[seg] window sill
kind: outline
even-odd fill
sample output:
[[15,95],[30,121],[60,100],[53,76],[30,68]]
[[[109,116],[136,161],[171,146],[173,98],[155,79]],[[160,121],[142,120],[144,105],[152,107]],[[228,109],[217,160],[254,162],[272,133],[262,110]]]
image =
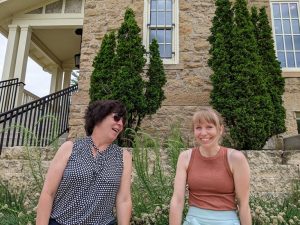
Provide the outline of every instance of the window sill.
[[282,70],[282,76],[285,78],[300,78],[300,70],[298,71],[286,71]]

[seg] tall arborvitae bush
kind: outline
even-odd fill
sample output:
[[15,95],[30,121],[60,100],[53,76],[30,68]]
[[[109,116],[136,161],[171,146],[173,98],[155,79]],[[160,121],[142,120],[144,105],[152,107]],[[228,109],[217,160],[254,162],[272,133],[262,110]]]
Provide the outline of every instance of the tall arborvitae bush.
[[147,75],[149,79],[145,81],[143,78],[144,69],[146,61],[145,55],[146,51],[142,43],[142,39],[140,35],[141,30],[137,24],[133,10],[129,8],[125,11],[124,21],[118,31],[117,38],[113,32],[104,36],[100,50],[93,63],[94,70],[91,78],[90,95],[91,101],[102,99],[114,99],[122,101],[126,106],[128,114],[127,117],[127,130],[118,144],[130,146],[131,144],[133,130],[137,131],[143,118],[156,112],[159,108],[164,98],[162,87],[165,83],[165,75],[161,59],[158,59],[159,55],[158,45],[151,45],[150,50],[150,63]]
[[142,44],[142,39],[140,35],[141,30],[137,24],[134,13],[132,9],[127,9],[125,13],[124,21],[119,29],[117,38],[118,42],[116,50],[116,56],[113,63],[117,70],[116,76],[112,83],[115,99],[121,100],[126,106],[128,111],[128,116],[127,127],[133,129],[138,129],[137,124],[140,116],[145,114],[146,106],[146,102],[144,92],[145,83],[141,76],[146,62],[144,55],[146,52],[144,47]]
[[263,73],[261,61],[258,50],[254,29],[248,9],[247,8],[247,0],[236,0],[234,7],[234,26],[231,39],[232,45],[232,63],[231,70],[233,81],[233,90],[227,90],[233,93],[232,98],[227,100],[233,102],[232,115],[233,115],[231,123],[227,125],[230,127],[230,135],[234,142],[236,147],[240,149],[261,149],[269,137],[271,132],[272,122],[269,120],[275,112],[273,110],[271,98],[268,91],[267,82],[268,82]]
[[277,60],[274,48],[274,42],[272,36],[272,30],[268,20],[268,19],[265,7],[259,9],[259,15],[256,8],[252,8],[252,18],[258,18],[256,19],[252,19],[256,28],[256,35],[258,47],[259,54],[262,60],[263,72],[266,78],[267,82],[267,87],[271,97],[273,105],[274,110],[274,114],[268,119],[272,121],[271,137],[273,135],[285,132],[285,110],[283,106],[282,96],[284,92],[284,78],[282,77],[282,73],[279,61]]
[[232,91],[228,91],[234,89],[231,74],[231,40],[233,25],[233,14],[230,1],[228,0],[216,0],[215,2],[216,8],[215,15],[212,22],[211,34],[208,40],[211,46],[210,51],[209,50],[211,56],[208,62],[209,66],[213,69],[213,73],[210,78],[211,78],[213,89],[211,93],[211,102],[212,106],[222,113],[224,117],[227,124],[230,124],[232,119],[232,101],[228,101],[228,99],[231,99]]
[[93,64],[94,69],[92,73],[91,78],[89,93],[91,102],[100,99],[111,99],[114,97],[112,92],[111,85],[111,80],[113,80],[115,76],[115,68],[113,64],[113,60],[115,56],[116,41],[115,32],[110,32],[104,36],[100,49],[97,55],[94,59]]
[[147,72],[147,76],[149,80],[147,83],[146,88],[146,93],[145,93],[147,105],[146,112],[149,115],[156,113],[156,112],[161,106],[162,101],[165,99],[164,90],[163,92],[163,87],[166,83],[166,77],[163,65],[162,59],[160,58],[159,47],[159,46],[156,39],[153,39],[149,47],[150,52],[149,53],[150,62],[148,71]]
[[275,114],[271,97],[268,88],[268,80],[264,74],[262,63],[259,53],[256,37],[256,32],[251,20],[258,18],[251,17],[247,7],[247,0],[236,0],[232,9],[229,0],[216,0],[216,11],[211,30],[211,35],[208,39],[211,45],[209,65],[212,69],[213,73],[211,77],[213,88],[211,95],[211,104],[216,109],[224,116],[227,127],[228,127],[233,146],[239,149],[261,149],[272,133],[272,121],[270,119]]

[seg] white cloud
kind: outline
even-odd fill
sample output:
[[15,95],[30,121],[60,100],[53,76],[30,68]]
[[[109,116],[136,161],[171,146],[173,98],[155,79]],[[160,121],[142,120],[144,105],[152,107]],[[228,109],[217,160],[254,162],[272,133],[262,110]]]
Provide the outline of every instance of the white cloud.
[[[51,75],[43,70],[41,67],[30,58],[28,59],[27,68],[25,82],[25,89],[31,92],[36,95],[41,97],[46,95],[49,94],[50,90]],[[5,55],[6,50],[7,40],[1,33],[0,35],[0,74],[1,74],[0,78],[2,79],[3,68]]]

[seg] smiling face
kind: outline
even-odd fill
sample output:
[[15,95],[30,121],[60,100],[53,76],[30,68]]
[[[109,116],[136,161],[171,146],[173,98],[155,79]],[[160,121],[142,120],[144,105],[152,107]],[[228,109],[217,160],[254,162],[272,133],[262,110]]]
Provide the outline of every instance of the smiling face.
[[95,126],[93,133],[95,132],[101,134],[101,135],[107,142],[112,143],[118,136],[122,131],[124,127],[123,120],[123,118],[116,115],[116,113],[112,113],[108,115],[102,120],[102,121]]
[[203,108],[194,114],[193,119],[193,130],[195,139],[197,143],[204,147],[211,147],[216,146],[218,145],[222,135],[224,127],[223,126],[223,122],[221,117],[215,110],[208,108]]
[[200,146],[204,146],[208,147],[216,145],[218,145],[218,143],[221,137],[221,130],[217,128],[214,124],[206,121],[202,121],[194,125],[194,135],[196,140]]

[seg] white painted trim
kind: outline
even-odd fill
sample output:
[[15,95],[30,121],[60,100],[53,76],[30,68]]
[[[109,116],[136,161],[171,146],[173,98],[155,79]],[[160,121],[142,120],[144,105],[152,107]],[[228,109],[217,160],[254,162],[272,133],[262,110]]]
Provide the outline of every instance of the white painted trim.
[[[300,15],[299,17],[300,9],[300,0],[270,0],[269,2],[271,17],[272,30],[272,34],[274,42],[274,48],[276,53],[277,48],[275,30],[275,26],[273,18],[274,18],[272,4],[275,3],[297,3],[298,7],[298,20],[300,25]],[[300,71],[300,67],[282,67],[282,72],[298,72]],[[283,43],[285,47],[285,42],[283,42]],[[284,52],[286,52],[285,50]],[[277,53],[276,54],[277,56]]]
[[19,27],[16,25],[9,25],[9,29],[8,40],[5,55],[5,59],[4,63],[2,76],[2,80],[5,80],[14,78],[14,74],[15,70],[16,62],[18,48],[20,35],[20,27]]
[[55,18],[51,17],[53,18],[43,19],[39,18],[23,19],[14,19],[12,22],[12,24],[23,25],[29,25],[35,28],[38,27],[42,27],[40,28],[46,27],[48,28],[60,26],[62,27],[79,26],[83,26],[83,18],[72,18],[68,17],[62,18]]
[[65,14],[65,8],[66,0],[63,0],[62,7],[62,14]]
[[[172,15],[173,17],[173,21],[175,25],[173,28],[172,37],[173,42],[172,43],[172,51],[175,52],[175,53],[171,59],[162,59],[164,64],[178,64],[179,62],[179,0],[172,0],[173,11]],[[145,47],[147,52],[149,52],[149,44],[150,46],[149,37],[149,30],[150,30],[147,25],[150,20],[150,0],[144,0],[144,4],[143,23],[143,43]],[[147,58],[147,62],[149,61]]]

